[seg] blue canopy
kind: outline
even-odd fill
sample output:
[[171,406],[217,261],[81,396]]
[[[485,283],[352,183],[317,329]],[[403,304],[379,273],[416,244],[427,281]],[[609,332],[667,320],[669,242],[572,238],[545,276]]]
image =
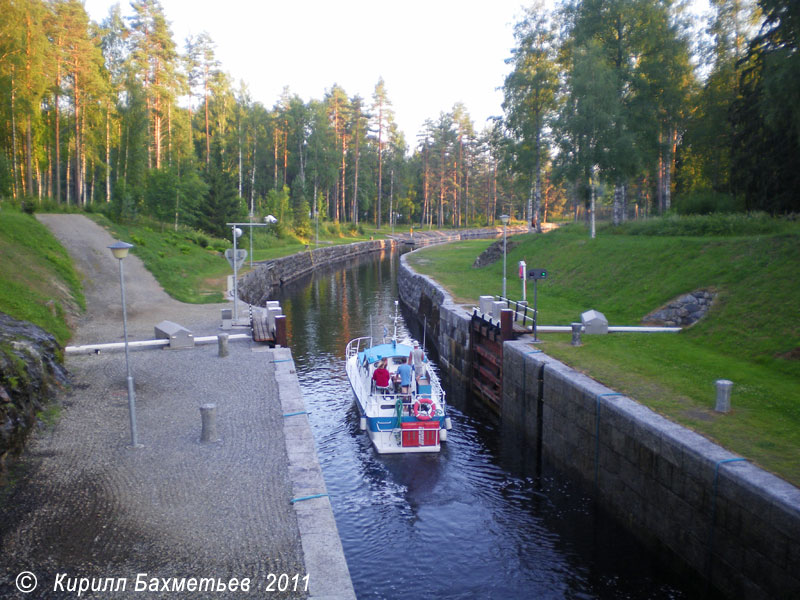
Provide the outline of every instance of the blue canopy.
[[411,346],[403,344],[398,344],[394,342],[377,345],[359,352],[358,358],[359,364],[363,362],[365,358],[371,364],[383,358],[392,357],[400,357],[407,358],[410,354],[412,350]]

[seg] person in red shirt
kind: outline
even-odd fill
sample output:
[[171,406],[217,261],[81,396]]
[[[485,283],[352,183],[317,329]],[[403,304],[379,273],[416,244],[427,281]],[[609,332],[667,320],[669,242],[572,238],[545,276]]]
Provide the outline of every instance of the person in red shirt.
[[372,378],[375,382],[376,386],[380,388],[388,388],[390,381],[390,373],[386,367],[386,363],[385,359],[379,362],[374,372],[373,373]]

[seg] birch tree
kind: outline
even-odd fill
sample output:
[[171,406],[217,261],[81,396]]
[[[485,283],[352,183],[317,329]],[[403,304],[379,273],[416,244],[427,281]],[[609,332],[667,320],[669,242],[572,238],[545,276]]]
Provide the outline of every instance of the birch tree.
[[523,20],[515,26],[514,34],[517,45],[512,51],[512,57],[506,61],[514,66],[505,81],[503,109],[506,115],[506,123],[517,143],[519,160],[513,167],[530,173],[530,190],[527,213],[531,225],[541,232],[542,162],[547,159],[548,149],[546,134],[547,121],[553,116],[557,106],[556,95],[559,83],[559,71],[556,59],[555,35],[550,20],[541,3],[537,3],[526,10]]

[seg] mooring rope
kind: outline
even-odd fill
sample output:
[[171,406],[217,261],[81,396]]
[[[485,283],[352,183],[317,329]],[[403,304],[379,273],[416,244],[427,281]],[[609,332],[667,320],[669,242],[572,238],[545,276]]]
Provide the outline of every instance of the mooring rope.
[[292,504],[303,501],[330,496],[326,493],[321,493],[323,494],[318,494],[300,497],[290,500],[291,505]]

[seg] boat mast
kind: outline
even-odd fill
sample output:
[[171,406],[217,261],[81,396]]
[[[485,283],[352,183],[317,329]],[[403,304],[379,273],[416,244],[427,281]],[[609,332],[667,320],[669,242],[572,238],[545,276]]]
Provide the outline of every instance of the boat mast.
[[397,322],[399,318],[398,309],[399,311],[399,302],[400,301],[396,300],[394,301],[395,305],[394,328],[393,340],[396,342],[397,338]]

